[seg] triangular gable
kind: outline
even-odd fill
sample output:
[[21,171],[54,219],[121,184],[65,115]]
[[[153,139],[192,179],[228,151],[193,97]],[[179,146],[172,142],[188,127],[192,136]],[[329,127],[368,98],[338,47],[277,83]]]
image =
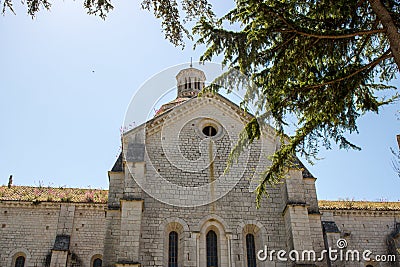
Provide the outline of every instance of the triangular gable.
[[[196,113],[196,109],[201,106],[209,104],[212,99],[213,107],[219,110],[225,114],[239,121],[244,125],[254,118],[254,116],[240,108],[237,104],[217,93],[206,93],[201,96],[197,96],[179,104],[172,108],[163,112],[162,114],[157,115],[153,118],[129,131],[123,134],[123,145],[127,148],[129,143],[131,147],[128,150],[139,152],[144,149],[144,132],[148,135],[158,131],[166,120],[174,119],[179,120],[179,116],[189,113]],[[272,142],[275,138],[275,130],[272,126],[263,127],[264,135]],[[313,176],[299,159],[299,167],[303,170],[303,178],[313,178]],[[139,160],[132,156],[128,161],[134,161]],[[132,154],[128,152],[125,156]]]

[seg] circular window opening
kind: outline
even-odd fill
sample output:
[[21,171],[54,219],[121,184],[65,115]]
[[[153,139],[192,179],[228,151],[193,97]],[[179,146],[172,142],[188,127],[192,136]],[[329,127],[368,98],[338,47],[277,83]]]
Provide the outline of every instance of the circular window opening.
[[202,131],[204,135],[211,137],[215,136],[217,134],[217,130],[212,126],[205,126]]

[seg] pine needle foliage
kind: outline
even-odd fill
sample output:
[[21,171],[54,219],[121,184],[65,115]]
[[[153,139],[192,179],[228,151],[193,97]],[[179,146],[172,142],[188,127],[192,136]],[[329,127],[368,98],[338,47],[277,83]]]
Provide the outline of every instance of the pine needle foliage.
[[[316,158],[320,145],[330,149],[333,142],[343,149],[361,149],[346,138],[348,134],[357,132],[357,119],[368,111],[378,113],[381,106],[392,102],[398,98],[395,87],[388,85],[398,72],[399,67],[396,63],[399,51],[395,50],[400,38],[393,41],[389,35],[388,24],[382,21],[383,14],[377,14],[376,1],[359,1],[347,0],[329,1],[289,0],[273,1],[237,0],[235,8],[218,20],[212,20],[202,17],[193,31],[200,36],[197,43],[206,44],[207,49],[200,60],[210,60],[217,55],[224,55],[224,65],[238,70],[249,77],[255,86],[249,87],[244,105],[255,102],[264,105],[257,105],[257,119],[252,121],[244,129],[251,134],[251,141],[259,137],[262,132],[254,129],[267,113],[271,114],[276,124],[276,129],[282,140],[280,147],[271,158],[272,164],[265,173],[257,189],[257,205],[266,192],[268,184],[274,185],[286,176],[288,169],[294,166],[294,155],[299,154],[311,161]],[[390,23],[396,27],[397,33],[400,28],[400,2],[387,0],[378,2],[390,16]],[[297,128],[292,136],[285,136],[285,128],[288,124],[288,117],[296,119]],[[386,99],[378,97],[386,89],[390,97]],[[238,25],[236,31],[225,27],[229,24]]]

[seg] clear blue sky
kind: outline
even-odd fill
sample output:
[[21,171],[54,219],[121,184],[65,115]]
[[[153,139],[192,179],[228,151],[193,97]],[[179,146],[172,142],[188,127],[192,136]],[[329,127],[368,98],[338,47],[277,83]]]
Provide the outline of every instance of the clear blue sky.
[[[148,12],[141,10],[139,1],[126,1],[115,3],[115,9],[105,21],[85,14],[81,1],[54,1],[51,12],[43,11],[32,21],[18,1],[15,1],[17,16],[9,13],[0,17],[1,54],[0,63],[0,120],[1,124],[0,139],[0,184],[7,184],[9,175],[13,173],[15,185],[39,185],[102,188],[108,188],[107,171],[111,168],[119,151],[121,127],[126,109],[135,90],[151,76],[168,67],[190,61],[190,56],[197,60],[204,48],[193,51],[190,42],[185,50],[173,46],[164,39],[159,22]],[[382,110],[379,115],[368,114],[359,120],[360,134],[351,136],[352,141],[362,147],[363,151],[322,151],[320,156],[325,158],[309,168],[316,178],[319,199],[351,198],[365,200],[399,200],[400,179],[392,169],[390,147],[398,148],[394,136],[400,132],[400,121],[396,120],[395,113],[399,108],[398,103]]]

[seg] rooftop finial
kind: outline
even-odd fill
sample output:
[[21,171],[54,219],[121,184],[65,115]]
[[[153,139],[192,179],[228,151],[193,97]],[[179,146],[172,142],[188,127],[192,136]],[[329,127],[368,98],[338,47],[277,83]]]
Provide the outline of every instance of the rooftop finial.
[[8,188],[11,188],[13,182],[12,177],[14,176],[10,175],[8,183]]
[[193,67],[192,62],[192,58],[191,56],[190,63],[190,68],[192,68]]

